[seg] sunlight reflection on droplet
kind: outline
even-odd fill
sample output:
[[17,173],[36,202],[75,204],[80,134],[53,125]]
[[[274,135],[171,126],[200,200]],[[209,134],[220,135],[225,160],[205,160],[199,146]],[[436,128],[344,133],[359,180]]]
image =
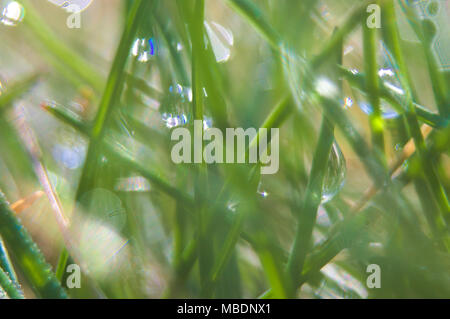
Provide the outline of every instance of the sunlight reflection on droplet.
[[79,239],[77,243],[77,247],[83,260],[86,264],[91,274],[97,278],[103,278],[109,274],[118,273],[122,265],[130,258],[129,253],[128,240],[124,238],[108,225],[103,224],[99,221],[92,218],[87,218],[76,226],[76,232]]
[[317,92],[322,96],[329,98],[334,98],[339,95],[338,94],[338,89],[336,85],[328,79],[323,77],[321,77],[316,80],[315,87]]
[[85,194],[81,197],[80,203],[83,209],[87,211],[89,215],[99,221],[104,225],[108,225],[119,231],[126,225],[126,212],[119,197],[111,191],[101,188],[97,188]]
[[130,192],[146,192],[150,190],[150,184],[148,180],[141,176],[132,176],[134,177],[120,178],[117,182],[115,188],[117,191]]
[[162,116],[162,120],[165,124],[167,128],[171,129],[176,127],[183,126],[188,122],[187,116],[184,114],[179,114],[181,115],[169,113],[163,113]]
[[270,194],[266,191],[264,186],[262,182],[261,182],[258,184],[257,193],[264,198],[267,198],[269,195]]
[[17,25],[23,20],[25,13],[24,7],[19,2],[15,1],[9,1],[4,5],[2,9],[2,13],[0,18],[0,22],[4,25],[9,26],[15,26]]
[[346,172],[346,163],[345,158],[336,141],[333,145],[331,150],[326,173],[324,177],[322,192],[322,203],[325,203],[329,201],[340,191],[343,186],[345,182]]
[[93,0],[47,0],[50,2],[65,9],[69,8],[67,7],[73,7],[75,6],[80,9],[79,10],[80,12],[84,10],[90,6]]
[[137,58],[137,61],[144,63],[148,62],[154,55],[155,57],[156,51],[155,40],[152,38],[147,39],[143,38],[137,38],[133,44],[131,51],[132,55]]
[[83,164],[86,151],[87,147],[83,140],[79,138],[74,130],[70,130],[67,128],[59,130],[56,136],[57,143],[53,145],[52,152],[54,159],[65,167],[72,170],[79,168]]
[[216,58],[216,62],[223,63],[229,60],[231,56],[231,48],[234,44],[234,37],[232,32],[226,28],[219,24],[215,22],[211,22],[211,24],[205,21],[204,25],[210,40],[211,45]]
[[323,291],[322,289],[326,288],[330,288],[330,285],[326,282],[323,283],[324,287],[319,290],[322,290],[322,293],[319,291],[320,297],[325,298],[329,297],[334,298],[342,298],[349,297],[355,293],[359,298],[368,298],[368,292],[364,285],[354,277],[340,267],[335,264],[330,263],[323,267],[321,271],[327,278],[337,284],[340,291],[340,293],[332,289],[325,289],[332,294],[329,295]]
[[346,97],[343,102],[343,105],[344,109],[348,109],[352,107],[353,106],[353,102],[352,98],[348,97]]

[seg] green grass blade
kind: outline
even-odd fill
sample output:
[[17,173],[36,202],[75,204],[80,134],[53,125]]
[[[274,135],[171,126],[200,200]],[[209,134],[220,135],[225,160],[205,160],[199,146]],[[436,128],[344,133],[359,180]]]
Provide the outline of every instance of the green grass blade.
[[[76,195],[76,201],[92,186],[95,174],[93,174],[97,166],[98,153],[101,140],[107,123],[113,111],[120,103],[120,99],[126,77],[125,68],[128,58],[131,45],[140,24],[143,20],[148,12],[147,8],[153,1],[138,0],[134,2],[127,20],[125,26],[121,39],[104,91],[95,120],[93,124],[90,136],[91,137],[85,161],[85,165],[82,172]],[[57,266],[65,268],[65,262],[60,261]],[[62,251],[61,257],[64,257],[66,251]],[[57,273],[62,271],[58,268]]]
[[0,268],[0,289],[4,288],[3,289],[11,299],[24,299],[23,295],[17,287],[11,280],[9,276]]
[[29,282],[34,290],[40,297],[47,298],[67,298],[66,293],[61,286],[52,271],[50,266],[45,261],[44,257],[26,230],[10,208],[3,194],[0,194],[0,234],[11,250],[12,255],[16,261],[21,271]]
[[384,130],[384,126],[381,112],[379,90],[378,68],[377,59],[377,29],[369,27],[367,24],[367,19],[366,15],[363,15],[362,23],[363,35],[364,59],[364,67],[366,75],[366,91],[368,94],[368,99],[372,109],[369,119],[372,136],[372,143],[377,152],[384,154],[384,138],[383,134]]
[[19,285],[17,278],[17,276],[14,270],[12,263],[10,259],[2,238],[0,236],[0,268],[4,270],[14,284],[17,286]]
[[334,139],[334,125],[328,119],[324,117],[319,138],[314,156],[310,175],[302,208],[298,217],[296,234],[287,266],[287,273],[296,283],[303,267],[304,261],[310,244],[310,240],[316,219],[317,210],[322,200],[322,187],[330,153]]
[[30,32],[34,35],[34,39],[38,40],[52,55],[54,57],[68,68],[75,74],[91,86],[99,93],[102,89],[104,80],[100,74],[87,62],[70,48],[65,45],[53,32],[47,25],[45,22],[35,11],[32,4],[27,0],[21,2],[24,6],[26,11],[26,15],[24,22]]

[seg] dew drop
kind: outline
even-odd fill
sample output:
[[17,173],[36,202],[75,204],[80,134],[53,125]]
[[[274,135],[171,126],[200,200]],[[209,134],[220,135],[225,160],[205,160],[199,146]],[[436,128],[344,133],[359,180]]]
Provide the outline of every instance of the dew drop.
[[84,10],[91,4],[93,0],[47,0],[50,2],[64,9],[69,10],[71,11],[69,12],[74,12],[73,9],[76,8],[76,12],[80,12]]
[[261,182],[258,184],[257,193],[264,198],[266,198],[270,195],[269,194],[265,188],[263,182]]
[[54,134],[54,138],[56,142],[52,147],[52,155],[56,162],[57,162],[64,167],[71,170],[74,170],[78,168],[83,164],[87,147],[86,143],[81,139],[79,137],[75,130],[70,128],[65,127],[57,130]]
[[94,218],[101,222],[110,226],[119,231],[125,226],[126,220],[126,212],[119,197],[109,190],[98,188],[84,194],[81,199],[80,202],[83,206],[89,212],[89,216]]
[[[394,97],[400,105],[405,105],[405,93],[400,83],[399,77],[393,60],[392,55],[382,41],[380,41],[380,59],[382,61],[382,67],[378,69],[378,75],[382,84]],[[380,100],[380,106],[382,117],[385,119],[390,119],[397,118],[399,114],[390,104],[383,100]],[[359,91],[358,98],[358,104],[363,112],[370,115],[373,111],[373,107],[370,104],[366,95]]]
[[0,17],[0,21],[3,25],[10,26],[17,26],[23,19],[25,14],[25,10],[23,6],[19,2],[15,1],[10,1],[3,5],[2,12],[2,13]]
[[303,104],[310,96],[306,95],[303,89],[303,81],[307,74],[306,61],[300,56],[295,53],[293,49],[288,46],[284,44],[281,47],[282,55],[281,53],[282,59],[283,73],[285,77],[286,83],[288,83],[296,105],[299,110],[303,110]]
[[321,3],[319,7],[319,11],[321,16],[324,20],[324,21],[328,21],[330,19],[331,15],[327,5],[322,2]]
[[166,113],[166,112],[162,114],[162,120],[165,124],[167,128],[171,129],[177,127],[186,125],[188,122],[187,116],[184,114],[180,114]]
[[240,201],[234,200],[229,200],[227,203],[227,207],[228,211],[232,213],[236,213],[240,203],[238,202]]
[[204,24],[215,56],[218,63],[222,63],[226,62],[230,59],[231,55],[231,48],[234,44],[234,38],[233,34],[230,30],[215,22],[209,23],[205,21]]
[[150,184],[148,180],[141,176],[131,176],[133,177],[121,178],[119,179],[116,184],[115,188],[117,191],[128,192],[146,192],[150,190]]
[[343,104],[344,109],[348,109],[352,107],[353,103],[353,102],[352,98],[348,97],[346,97],[343,102],[342,104]]
[[137,38],[133,44],[131,51],[132,55],[136,58],[138,62],[145,63],[149,61],[150,61],[150,59],[156,55],[156,44],[154,38]]
[[345,182],[346,174],[346,163],[345,158],[337,143],[335,142],[332,147],[329,158],[327,170],[325,174],[323,183],[322,192],[322,203],[325,203],[329,201],[340,191],[343,186]]
[[328,79],[324,77],[321,77],[316,80],[315,84],[315,88],[318,94],[325,97],[332,99],[337,97],[339,93],[339,91],[337,87],[333,82]]

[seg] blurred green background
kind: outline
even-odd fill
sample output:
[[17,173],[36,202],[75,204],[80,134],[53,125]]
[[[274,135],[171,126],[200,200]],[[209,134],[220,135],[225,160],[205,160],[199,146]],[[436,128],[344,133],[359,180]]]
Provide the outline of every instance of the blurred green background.
[[[450,186],[449,133],[449,1],[263,0],[172,0],[166,1],[98,0],[88,1],[6,0],[0,2],[0,123],[0,188],[69,296],[75,298],[201,298],[450,298],[450,250],[448,190]],[[205,131],[211,127],[280,127],[280,169],[277,174],[260,176],[258,167],[247,164],[177,165],[171,161],[171,131],[177,127],[191,128],[194,119],[203,119]],[[25,297],[46,297],[49,290],[37,278],[18,251],[22,241],[4,226],[0,230]],[[66,265],[76,263],[82,267],[81,288],[68,289]],[[367,287],[367,266],[375,263],[381,267],[381,288]],[[379,4],[381,29],[367,28],[368,4]],[[87,3],[78,16],[59,6],[65,3]],[[77,21],[79,17],[80,28],[68,27]]]

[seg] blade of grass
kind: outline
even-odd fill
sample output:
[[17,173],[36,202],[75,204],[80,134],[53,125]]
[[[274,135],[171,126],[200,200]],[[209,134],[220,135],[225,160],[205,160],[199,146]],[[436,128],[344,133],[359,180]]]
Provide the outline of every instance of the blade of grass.
[[321,128],[319,138],[314,156],[311,171],[301,212],[298,216],[296,235],[294,241],[287,265],[287,272],[294,282],[296,283],[303,267],[304,261],[310,244],[310,240],[315,222],[316,218],[317,210],[322,200],[322,187],[330,153],[334,139],[334,125],[324,116]]
[[[82,172],[76,194],[76,200],[79,200],[83,193],[90,189],[93,183],[94,174],[93,173],[96,169],[100,143],[103,137],[106,125],[114,109],[119,103],[124,84],[125,74],[125,68],[128,58],[131,45],[139,25],[147,15],[149,6],[153,1],[136,0],[133,4],[124,29],[105,88],[96,117],[93,124],[90,136],[90,141],[85,161],[85,165]],[[62,260],[66,259],[64,250],[61,255],[60,261],[57,266],[65,268],[65,264]],[[61,273],[60,267],[56,273]]]
[[10,86],[7,89],[4,93],[0,94],[0,110],[2,110],[16,100],[29,91],[37,82],[41,75],[41,73],[35,73],[28,76],[21,80],[14,83]]
[[420,130],[412,100],[411,94],[409,89],[410,85],[406,77],[401,74],[408,74],[400,45],[398,31],[395,24],[395,12],[392,0],[382,2],[382,7],[384,26],[383,31],[383,35],[392,52],[398,66],[400,73],[400,81],[405,91],[405,95],[407,107],[405,118],[409,132],[414,140],[419,157],[422,159],[422,167],[425,179],[435,200],[436,200],[440,208],[442,216],[434,216],[437,229],[441,232],[446,232],[447,228],[444,221],[443,216],[450,214],[450,208],[445,190],[437,177],[434,167],[427,162],[424,153],[426,147],[425,142]]
[[[102,90],[104,81],[101,75],[88,63],[72,49],[66,46],[54,33],[47,25],[44,21],[35,11],[34,6],[27,0],[21,1],[25,8],[26,16],[23,22],[30,32],[34,35],[34,39],[39,40],[52,55],[66,67],[71,69],[70,70],[75,74],[91,86],[98,92]],[[52,63],[52,62],[49,58],[49,62]]]
[[362,23],[363,35],[364,67],[366,75],[366,91],[368,95],[369,102],[372,108],[372,111],[369,116],[369,119],[372,136],[372,143],[375,150],[381,157],[384,153],[384,138],[383,134],[384,130],[384,126],[381,111],[379,93],[378,65],[377,62],[377,29],[367,26],[367,19],[366,15],[363,15]]
[[66,294],[53,273],[50,266],[45,261],[44,257],[26,230],[10,208],[3,194],[0,194],[0,234],[11,249],[11,252],[17,263],[21,271],[29,282],[34,291],[40,296],[44,298],[67,298]]
[[448,84],[447,84],[443,74],[438,67],[438,63],[432,50],[432,44],[436,29],[432,22],[429,20],[419,18],[412,8],[407,4],[400,2],[413,30],[419,39],[424,52],[435,98],[436,104],[438,106],[439,114],[445,118],[448,118],[450,106],[449,107],[450,97],[448,89]]
[[19,287],[19,282],[18,284],[17,276],[14,270],[12,263],[10,259],[2,238],[0,237],[0,269],[3,269],[14,284],[18,287]]
[[0,289],[3,288],[3,289],[11,299],[24,299],[23,295],[17,287],[11,280],[7,273],[5,273],[0,267]]
[[[448,120],[442,117],[438,114],[433,113],[427,110],[428,108],[413,102],[415,109],[416,113],[419,119],[425,123],[436,128],[444,128],[447,124]],[[362,91],[365,91],[366,85],[366,78],[363,74],[357,73],[356,74],[349,70],[341,66],[340,69],[341,75],[354,87]],[[397,101],[395,92],[391,92],[386,86],[384,81],[379,78],[380,82],[380,93],[381,97],[385,100],[400,114],[404,113],[405,110],[401,104]]]
[[[299,282],[299,286],[306,282],[316,273],[338,255],[343,249],[349,247],[345,243],[355,242],[358,236],[362,233],[361,229],[363,229],[360,225],[364,224],[365,217],[360,215],[366,214],[362,211],[363,205],[357,205],[352,210],[348,217],[336,225],[326,241],[310,253],[306,259],[304,269]],[[448,134],[449,128],[444,132],[435,132],[439,134],[430,135],[429,148],[426,153],[434,156],[438,156],[447,150],[450,145],[450,135]],[[410,163],[402,174],[394,177],[392,182],[390,183],[390,187],[397,184],[401,184],[400,188],[406,186],[411,179],[407,177],[414,166],[414,162],[419,162],[418,156],[415,152],[407,159]],[[260,298],[269,298],[273,295],[270,289],[260,296]],[[384,193],[379,197],[389,196],[389,189],[386,189]]]

